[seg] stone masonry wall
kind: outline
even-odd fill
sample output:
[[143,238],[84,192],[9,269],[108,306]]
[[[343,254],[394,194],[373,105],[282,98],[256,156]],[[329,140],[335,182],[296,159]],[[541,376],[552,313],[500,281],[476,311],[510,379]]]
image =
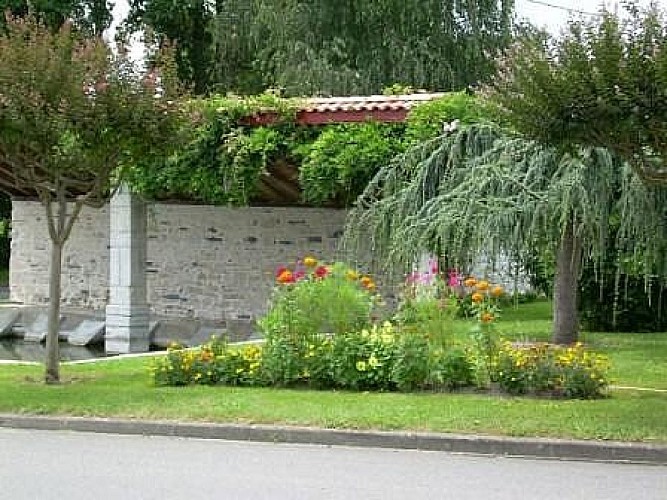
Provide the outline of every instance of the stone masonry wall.
[[[72,306],[82,306],[95,309],[103,308],[106,304],[109,266],[109,217],[108,206],[99,210],[84,208],[64,249],[62,284],[62,304]],[[12,201],[12,231],[10,273],[10,299],[34,306],[48,303],[49,285],[49,260],[50,244],[44,208],[38,202]]]
[[[148,301],[154,313],[160,316],[187,317],[217,321],[228,319],[255,319],[265,311],[274,281],[274,272],[279,265],[292,263],[307,253],[326,258],[333,258],[343,228],[345,212],[341,210],[300,208],[231,208],[193,205],[155,204],[148,207],[147,277]],[[63,305],[101,310],[106,305],[108,284],[109,254],[109,211],[105,208],[100,210],[84,209],[65,248],[63,267]],[[49,244],[43,207],[36,202],[14,200],[12,220],[12,252],[10,268],[10,295],[12,300],[29,304],[45,304],[48,300],[48,280]]]

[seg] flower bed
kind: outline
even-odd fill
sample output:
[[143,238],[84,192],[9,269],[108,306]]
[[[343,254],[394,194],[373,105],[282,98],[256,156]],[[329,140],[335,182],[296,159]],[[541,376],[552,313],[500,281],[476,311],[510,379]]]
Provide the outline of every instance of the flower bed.
[[[457,296],[436,280],[431,284],[439,288],[407,295],[393,320],[379,322],[374,319],[381,301],[372,278],[341,263],[323,264],[308,256],[292,269],[282,268],[276,273],[277,286],[270,310],[260,323],[265,335],[265,345],[230,346],[217,338],[195,350],[172,346],[166,356],[156,359],[152,367],[154,382],[159,385],[216,384],[252,386],[304,386],[316,388],[373,391],[451,390],[466,387],[482,389],[495,385],[502,391],[513,395],[530,394],[572,398],[590,398],[602,396],[608,384],[609,361],[604,357],[588,351],[580,344],[564,347],[542,344],[522,346],[499,341],[494,326],[501,314],[497,303],[504,290],[486,281],[469,278],[457,284]],[[469,340],[465,342],[450,340],[444,334],[462,301],[467,301],[474,318]]]

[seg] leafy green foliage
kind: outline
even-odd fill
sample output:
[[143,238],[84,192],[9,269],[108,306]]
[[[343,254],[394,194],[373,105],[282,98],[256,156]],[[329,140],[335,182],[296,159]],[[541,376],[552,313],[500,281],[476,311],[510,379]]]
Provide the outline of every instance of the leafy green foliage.
[[633,3],[625,4],[626,14],[623,18],[606,10],[587,21],[572,21],[563,35],[557,40],[532,37],[521,38],[509,51],[489,89],[489,93],[516,130],[540,142],[569,150],[579,147],[604,147],[624,158],[646,182],[666,183],[667,175],[663,161],[667,152],[667,36],[664,14],[655,5],[643,10]]
[[[419,136],[437,134],[442,128],[442,122],[457,118],[466,121],[485,116],[485,108],[479,100],[464,94],[448,94],[436,100],[436,104],[424,103],[412,109],[408,124],[365,123],[311,127],[295,126],[294,119],[301,100],[280,98],[273,91],[255,96],[218,96],[191,102],[188,109],[196,125],[187,146],[171,156],[152,163],[140,163],[129,169],[129,179],[134,188],[152,198],[192,199],[209,203],[237,205],[246,205],[256,196],[260,176],[276,163],[300,164],[299,178],[303,201],[315,205],[349,206],[363,190],[380,167],[389,163]],[[275,118],[275,123],[257,127],[252,120],[259,114]]]
[[333,334],[359,330],[369,325],[376,301],[373,291],[375,287],[369,285],[373,281],[359,280],[357,271],[349,269],[344,263],[336,263],[332,265],[319,265],[310,267],[298,266],[294,271],[284,268],[278,270],[277,279],[282,285],[277,288],[269,311],[260,324],[265,335],[269,336],[273,333],[279,331],[286,335],[307,336],[323,332],[328,332]]
[[304,193],[304,201],[316,204],[321,204],[331,201],[338,201],[345,206],[349,205],[362,191],[380,166],[389,163],[395,155],[403,150],[402,133],[402,126],[383,125],[375,123],[366,123],[358,125],[339,125],[327,127],[314,141],[299,148],[297,154],[301,154],[303,158],[299,171],[299,180]]
[[440,98],[423,103],[412,110],[409,115],[407,121],[406,140],[411,144],[415,144],[435,138],[443,133],[443,125],[456,120],[462,124],[469,124],[487,121],[494,117],[492,108],[486,101],[465,92],[451,92]]
[[[168,157],[136,165],[128,171],[128,179],[136,190],[151,198],[192,199],[209,203],[236,205],[247,205],[256,192],[260,176],[275,159],[289,156],[288,143],[294,137],[298,137],[299,133],[291,123],[298,101],[279,99],[270,93],[246,98],[222,97],[193,101],[189,105],[189,112],[196,125],[194,130],[189,132],[190,140],[184,148]],[[243,120],[267,109],[275,113],[278,119],[275,125],[264,127],[254,127]]]
[[665,288],[663,280],[644,276],[618,262],[618,257],[612,250],[604,264],[597,266],[589,265],[583,271],[580,283],[580,294],[579,308],[583,327],[590,331],[658,332],[667,330],[667,300],[665,300]]
[[202,0],[181,0],[176,2],[169,0],[130,0],[130,13],[125,23],[127,31],[139,31],[149,26],[148,33],[154,37],[159,46],[169,42],[176,44],[176,60],[178,64],[178,74],[182,82],[191,87],[195,94],[202,94],[208,89],[210,69],[214,54],[211,33],[209,28],[213,13],[210,9],[208,3]]

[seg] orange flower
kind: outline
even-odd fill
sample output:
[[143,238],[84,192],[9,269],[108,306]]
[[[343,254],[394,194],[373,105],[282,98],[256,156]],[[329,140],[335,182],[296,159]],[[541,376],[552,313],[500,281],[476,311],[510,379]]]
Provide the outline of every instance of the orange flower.
[[485,280],[481,280],[483,281],[479,281],[476,285],[476,289],[479,291],[485,291],[489,289],[489,282]]
[[376,284],[372,281],[371,281],[365,286],[367,290],[372,291],[374,291],[376,288]]
[[484,297],[483,296],[481,293],[477,292],[476,292],[472,294],[471,298],[472,302],[477,303],[477,304],[482,302]]
[[504,291],[504,289],[500,286],[495,286],[491,291],[492,296],[497,298],[503,295]]
[[277,277],[277,281],[282,284],[294,283],[295,279],[293,274],[290,270],[286,269],[281,272],[281,274]]
[[313,267],[317,266],[318,262],[317,259],[311,256],[306,256],[303,260],[303,264],[307,267]]
[[492,322],[495,318],[493,314],[488,312],[486,312],[482,314],[480,320],[484,323],[488,323]]
[[369,283],[372,283],[372,279],[368,276],[363,276],[360,280],[361,285],[365,287],[367,287]]
[[470,277],[463,281],[465,286],[470,288],[471,287],[476,286],[474,285],[478,282],[477,281],[474,277]]

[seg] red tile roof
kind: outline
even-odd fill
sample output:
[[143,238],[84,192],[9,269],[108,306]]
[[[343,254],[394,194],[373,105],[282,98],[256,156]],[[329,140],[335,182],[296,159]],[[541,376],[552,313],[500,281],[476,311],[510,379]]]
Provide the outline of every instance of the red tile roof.
[[[361,122],[372,120],[384,122],[403,122],[410,110],[416,105],[442,97],[443,93],[422,93],[420,94],[398,95],[387,96],[383,95],[321,98],[312,98],[305,100],[303,105],[297,113],[296,122],[300,124],[312,125],[332,123]],[[276,118],[275,112],[259,113],[250,120],[253,124],[264,125],[273,122]]]
[[386,95],[362,96],[344,97],[314,98],[308,99],[301,111],[304,112],[326,112],[349,111],[360,111],[409,110],[417,104],[432,100],[443,96],[445,94],[439,93],[424,93],[422,94],[398,95],[384,96]]

